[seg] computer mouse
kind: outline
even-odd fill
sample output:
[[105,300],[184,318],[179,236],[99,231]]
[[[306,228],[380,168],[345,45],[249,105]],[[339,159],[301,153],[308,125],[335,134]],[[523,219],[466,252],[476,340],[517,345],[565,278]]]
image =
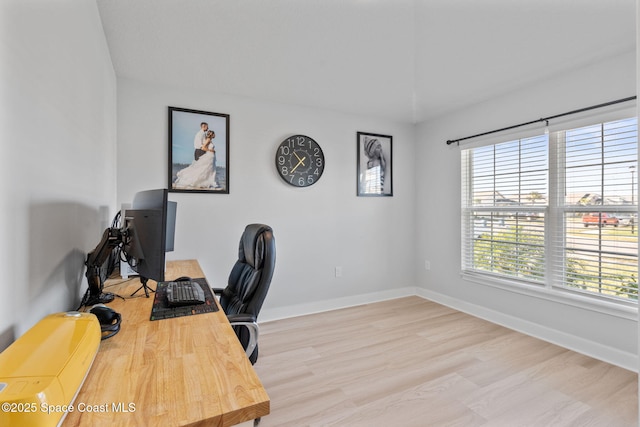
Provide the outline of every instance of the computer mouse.
[[173,281],[179,282],[182,281],[192,281],[192,278],[187,276],[182,276],[178,278]]

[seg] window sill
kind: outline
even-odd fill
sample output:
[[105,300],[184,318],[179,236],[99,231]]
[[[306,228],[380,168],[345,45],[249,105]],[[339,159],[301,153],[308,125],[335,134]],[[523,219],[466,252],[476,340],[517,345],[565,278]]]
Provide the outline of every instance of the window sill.
[[476,272],[463,271],[460,276],[465,280],[482,285],[500,289],[506,291],[563,304],[612,316],[629,320],[638,321],[638,304],[634,302],[627,302],[623,301],[617,302],[601,299],[596,296],[583,295],[561,289],[553,288],[549,288],[544,286]]

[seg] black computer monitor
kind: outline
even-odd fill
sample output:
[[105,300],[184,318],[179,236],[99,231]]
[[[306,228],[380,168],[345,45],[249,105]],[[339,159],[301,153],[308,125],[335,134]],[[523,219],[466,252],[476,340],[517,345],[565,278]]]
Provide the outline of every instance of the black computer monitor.
[[148,280],[163,281],[165,268],[165,252],[173,250],[174,243],[177,204],[168,200],[168,189],[163,189],[138,192],[133,200],[131,209],[125,211],[121,225],[115,225],[105,230],[101,241],[92,252],[88,254],[86,262],[87,270],[86,274],[89,286],[81,305],[89,305],[99,303],[107,303],[114,299],[114,294],[103,293],[105,275],[105,266],[110,263],[114,252],[119,252],[140,276],[141,286],[147,297],[149,289],[146,284]]
[[165,253],[174,249],[176,210],[177,206],[175,202],[168,201],[168,191],[165,189],[142,191],[135,195],[130,209],[126,210],[124,214],[124,228],[127,238],[122,249],[130,265],[139,275],[146,293],[146,280],[164,281],[165,263]]
[[168,189],[159,189],[157,190],[149,190],[136,193],[132,202],[131,210],[160,210],[164,213],[165,247],[165,252],[174,251],[175,225],[177,205],[176,202],[168,201]]

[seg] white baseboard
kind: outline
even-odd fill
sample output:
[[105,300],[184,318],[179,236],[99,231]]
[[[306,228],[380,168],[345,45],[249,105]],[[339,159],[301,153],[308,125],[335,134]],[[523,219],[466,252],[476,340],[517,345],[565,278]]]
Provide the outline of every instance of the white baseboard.
[[458,300],[442,294],[419,288],[416,295],[434,302],[508,328],[557,345],[634,372],[638,372],[638,355],[618,350],[593,341],[578,337],[515,317],[466,302]]
[[322,312],[388,300],[409,296],[415,296],[417,289],[414,287],[407,287],[397,289],[365,294],[326,300],[312,303],[302,304],[270,309],[268,308],[263,308],[260,313],[260,323]]

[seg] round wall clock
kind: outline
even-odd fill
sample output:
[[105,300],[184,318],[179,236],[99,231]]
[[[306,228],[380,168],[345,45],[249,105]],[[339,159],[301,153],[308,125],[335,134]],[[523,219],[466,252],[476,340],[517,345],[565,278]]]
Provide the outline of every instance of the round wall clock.
[[304,135],[295,135],[285,139],[278,147],[275,158],[275,162],[278,173],[288,184],[298,187],[306,187],[314,184],[319,180],[323,172],[325,164],[324,156],[322,150],[316,141],[309,137]]

